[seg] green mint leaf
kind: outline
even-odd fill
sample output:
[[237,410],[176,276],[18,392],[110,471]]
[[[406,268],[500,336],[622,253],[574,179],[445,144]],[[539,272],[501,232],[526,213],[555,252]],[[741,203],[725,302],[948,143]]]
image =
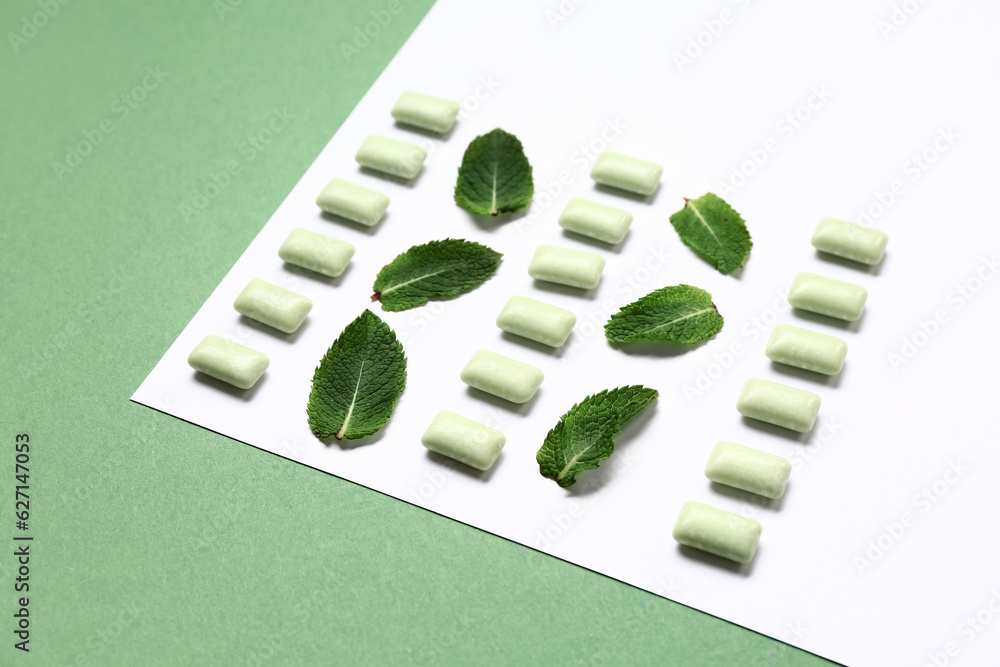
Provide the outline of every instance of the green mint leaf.
[[684,244],[723,274],[727,274],[741,267],[745,261],[752,247],[752,241],[744,222],[740,215],[723,200],[714,194],[708,193],[697,199],[686,199],[684,208],[670,216],[670,220]]
[[365,310],[361,315],[348,325],[328,350],[315,371],[307,407],[308,418],[311,430],[319,439],[355,439],[374,434],[387,422],[406,383],[406,360],[402,347],[391,328],[369,310]]
[[532,168],[524,154],[522,144],[515,136],[498,128],[474,139],[465,151],[454,192],[455,203],[462,208],[474,214],[496,216],[501,213],[511,213],[525,208],[530,204],[533,195]]
[[713,302],[710,294],[699,288],[682,284],[658,289],[623,307],[605,325],[606,338],[611,342],[619,343],[642,342],[668,342],[684,344],[694,344],[709,339],[721,330],[724,321]]
[[571,408],[548,434],[536,457],[542,476],[555,480],[564,489],[574,484],[579,473],[596,467],[612,454],[616,438],[625,425],[645,409],[659,395],[656,390],[637,385],[633,385],[604,391],[589,396]]
[[446,239],[412,247],[381,269],[374,282],[372,301],[380,301],[384,311],[401,311],[420,306],[431,300],[439,300],[452,298],[476,288],[494,274],[503,256],[483,244],[457,239]]

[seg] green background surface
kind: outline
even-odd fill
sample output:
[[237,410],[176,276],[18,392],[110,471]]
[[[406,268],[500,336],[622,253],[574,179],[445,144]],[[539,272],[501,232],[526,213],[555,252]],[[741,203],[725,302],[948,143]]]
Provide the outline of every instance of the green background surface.
[[[243,2],[69,2],[16,0],[0,8],[2,113],[0,233],[3,273],[0,429],[0,536],[14,531],[14,437],[24,431],[31,437],[31,653],[14,650],[15,568],[12,546],[0,560],[0,663],[75,664],[534,664],[817,665],[830,663],[707,615],[130,402],[129,397],[239,256],[427,12],[431,0],[400,0],[401,9],[366,47],[346,58],[341,50],[388,0],[277,3]],[[266,126],[275,111],[295,118],[251,157],[239,144]],[[87,132],[97,145],[72,169],[56,170]],[[206,185],[233,160],[240,170],[216,191]],[[47,5],[59,10],[34,32],[23,25]],[[134,93],[150,67],[164,74],[149,90]]]

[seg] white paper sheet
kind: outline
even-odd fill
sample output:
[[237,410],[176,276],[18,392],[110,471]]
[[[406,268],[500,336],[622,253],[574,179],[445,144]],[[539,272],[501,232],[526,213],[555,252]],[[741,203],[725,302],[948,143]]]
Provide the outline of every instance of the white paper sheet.
[[[995,527],[1000,457],[995,439],[1000,234],[993,206],[998,179],[997,6],[986,3],[838,3],[720,2],[714,5],[629,2],[473,3],[441,0],[411,38],[132,398],[137,402],[662,595],[852,666],[990,664],[1000,652],[1000,541]],[[311,435],[304,413],[313,369],[336,335],[367,306],[377,269],[412,245],[447,237],[468,238],[505,253],[498,275],[470,295],[401,313],[376,312],[398,332],[409,359],[409,384],[391,420],[374,441],[355,447],[324,444]],[[573,403],[601,389],[637,382],[660,390],[659,402],[625,432],[613,457],[567,492],[539,475],[534,456],[546,433]],[[611,312],[655,288],[681,282],[710,290],[727,323],[716,339],[681,354],[616,350],[603,341],[602,326]],[[469,140],[497,126],[519,136],[534,167],[536,194],[532,212],[499,225],[476,220],[451,202],[456,169]],[[721,276],[682,245],[667,220],[670,214],[708,190],[724,196],[746,219],[756,245],[740,276]],[[750,566],[737,567],[678,548],[669,535],[678,510],[690,498],[756,518],[765,526],[759,553]],[[702,471],[712,446],[724,438],[790,457],[795,467],[785,499],[762,505],[745,494],[710,485]],[[741,420],[734,403],[744,381],[756,375],[816,391],[824,398],[818,425],[803,438]],[[509,442],[492,472],[480,475],[427,454],[418,438],[439,409],[448,409],[504,431]],[[828,382],[771,365],[762,353],[769,330],[780,321],[843,336],[850,346],[845,372]],[[859,324],[844,327],[789,311],[782,294],[800,269],[860,283],[870,288],[869,309]],[[517,407],[467,389],[457,377],[466,360],[481,347],[540,366],[547,377],[534,401]],[[255,389],[241,393],[198,376],[186,364],[187,353],[209,332],[229,337],[268,354],[272,365]],[[580,321],[565,348],[556,352],[500,333],[493,320],[511,294],[522,294],[574,310]],[[230,303],[251,277],[267,280],[311,297],[316,306],[299,333],[284,337],[240,319]],[[884,264],[868,271],[816,256],[808,240],[824,214],[874,224],[892,237]],[[599,251],[608,258],[602,284],[590,293],[535,284],[525,270],[539,242]],[[353,264],[340,279],[325,281],[283,265],[275,253],[288,231],[300,226],[347,240],[358,248]],[[563,234],[555,219],[574,195],[625,208],[636,216],[628,239],[613,250]],[[596,153],[605,148],[659,162],[666,168],[659,192],[644,201],[595,188],[587,173]],[[385,220],[372,230],[321,216],[313,199],[333,176],[385,191],[393,199]],[[352,154],[370,132],[415,141],[432,151],[420,176],[401,185],[358,169]],[[462,101],[463,116],[447,137],[436,138],[394,125],[388,111],[406,88]]]

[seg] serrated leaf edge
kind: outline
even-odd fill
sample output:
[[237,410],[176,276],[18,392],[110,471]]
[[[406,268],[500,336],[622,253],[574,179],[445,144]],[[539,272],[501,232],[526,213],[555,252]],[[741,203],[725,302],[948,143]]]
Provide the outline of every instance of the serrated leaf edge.
[[[497,172],[499,164],[498,160],[493,159],[491,198],[490,209],[487,215],[495,218],[501,213],[513,213],[529,206],[534,193],[533,169],[524,151],[523,144],[517,136],[498,127],[491,131],[475,137],[466,149],[466,153],[472,143],[497,131],[509,136],[515,140],[520,148],[520,152],[528,163],[528,177],[532,192],[528,204],[519,208],[497,208]],[[474,215],[482,215],[481,213],[472,210],[458,200],[456,187],[455,203],[461,208]],[[461,179],[462,169],[465,164],[464,153],[463,160],[459,167],[459,179]]]
[[[367,314],[374,318],[376,322],[384,326],[390,335],[393,346],[400,354],[403,360],[402,379],[403,385],[390,403],[385,422],[369,433],[361,434],[358,438],[366,437],[375,433],[382,428],[391,416],[406,386],[407,374],[407,358],[404,350],[394,330],[383,320],[366,308],[359,316],[350,322],[336,339],[321,359],[314,372],[307,409],[311,406],[312,393],[315,389],[316,378],[327,356],[349,327]],[[361,364],[355,389],[348,412],[341,427],[334,434],[321,435],[314,430],[310,423],[310,430],[321,440],[327,440],[332,437],[339,441],[343,440],[357,401],[361,378],[367,359],[367,354]],[[357,438],[346,438],[349,440]]]
[[590,400],[600,397],[602,401],[607,399],[608,394],[630,388],[634,388],[638,391],[646,390],[654,392],[651,399],[642,410],[621,423],[618,411],[613,410],[615,418],[605,426],[603,425],[599,437],[595,439],[593,444],[573,457],[572,461],[561,470],[555,478],[544,477],[552,479],[562,488],[567,488],[573,484],[564,484],[566,472],[583,454],[591,449],[606,436],[609,429],[613,432],[609,435],[612,439],[612,452],[615,444],[614,440],[629,423],[648,407],[649,403],[659,398],[659,391],[653,388],[639,384],[635,385],[626,385],[603,390],[587,396],[572,406],[569,410],[560,417],[556,425],[547,433],[542,445],[542,450],[555,429],[565,423],[566,419],[584,403]]
[[711,265],[722,274],[726,275],[742,267],[745,263],[753,244],[752,238],[741,215],[726,200],[712,192],[707,192],[699,198],[693,198],[683,197],[686,208],[690,207],[700,223],[708,230],[716,244],[724,253],[731,253],[716,234],[695,204],[691,203],[695,199],[701,199],[710,195],[724,204],[734,213],[746,232],[750,246],[739,265],[727,271],[722,271],[717,262],[703,256],[701,252],[693,248],[682,235],[681,239],[683,243],[694,251],[700,257]]
[[[714,303],[710,293],[699,287],[683,284],[667,287],[689,287],[703,292],[708,298],[710,302],[710,307],[680,317],[647,330],[632,332],[628,335],[611,339],[609,328],[616,319],[624,318],[630,316],[626,310],[634,307],[641,302],[651,297],[658,292],[667,288],[659,288],[621,307],[618,312],[613,314],[605,324],[605,336],[611,343],[622,343],[637,342],[628,340],[638,335],[646,335],[655,330],[698,315],[715,310],[718,314],[718,308]],[[685,345],[690,343],[677,343]]]
[[[444,239],[433,240],[411,246],[406,250],[400,253],[389,262],[382,267],[376,275],[375,282],[378,282],[378,277],[384,269],[392,264],[407,254],[415,248],[427,246],[433,243],[444,243],[448,241],[456,241],[461,243],[486,249],[495,255],[498,263],[502,260],[503,254],[484,244],[464,239],[456,239],[448,237]],[[399,288],[444,272],[449,269],[446,268],[394,285],[382,290],[378,290],[373,293],[370,298],[372,302],[381,301],[382,295],[393,291]],[[484,282],[494,275],[492,274],[481,282]],[[426,299],[425,303],[434,299]],[[384,304],[383,305],[383,310],[387,310]]]

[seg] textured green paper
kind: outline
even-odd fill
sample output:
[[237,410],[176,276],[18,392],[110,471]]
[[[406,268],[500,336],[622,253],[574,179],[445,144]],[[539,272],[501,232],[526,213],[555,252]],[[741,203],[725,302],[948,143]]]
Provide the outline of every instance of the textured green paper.
[[658,391],[637,385],[602,391],[588,397],[571,408],[549,432],[536,456],[542,476],[555,480],[561,487],[568,487],[574,484],[579,473],[597,467],[612,454],[617,436],[625,425],[646,408],[658,395]]
[[605,326],[606,338],[612,342],[666,342],[692,344],[704,341],[715,335],[722,328],[724,320],[718,311],[709,293],[699,288],[683,284],[661,288],[621,308],[619,312],[614,314]]
[[533,194],[532,169],[524,153],[521,142],[513,135],[498,128],[473,140],[465,152],[459,172],[454,194],[455,203],[473,214],[496,216],[502,213],[515,212],[527,207],[531,202]]
[[413,247],[397,257],[380,271],[374,283],[372,301],[381,301],[383,311],[401,311],[420,306],[431,300],[441,300],[456,297],[477,287],[493,275],[500,263],[502,255],[483,245],[473,242],[455,239],[445,239]]
[[327,352],[315,372],[307,409],[310,427],[318,439],[355,439],[374,434],[385,424],[406,384],[406,359],[401,345],[390,327],[366,309],[359,317],[349,324]]
[[711,193],[708,193],[697,199],[686,199],[684,208],[670,216],[670,221],[684,243],[697,254],[723,274],[727,274],[741,267],[747,258],[752,247],[752,241],[743,220],[738,213],[719,197]]

